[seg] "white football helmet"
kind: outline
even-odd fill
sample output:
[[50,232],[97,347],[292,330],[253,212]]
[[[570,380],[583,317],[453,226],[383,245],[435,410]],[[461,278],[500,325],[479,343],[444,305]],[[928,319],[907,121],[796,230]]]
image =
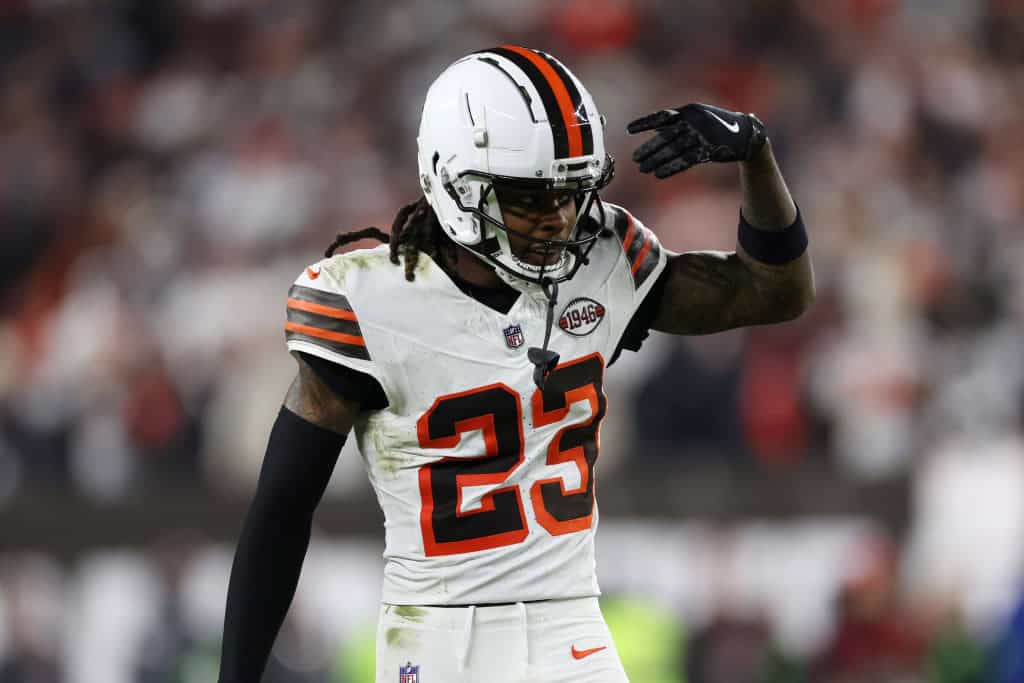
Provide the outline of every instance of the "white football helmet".
[[[601,231],[597,223],[587,218],[598,191],[609,183],[614,173],[614,161],[604,148],[604,121],[587,89],[565,66],[546,53],[509,44],[466,56],[448,67],[432,84],[425,99],[417,143],[420,184],[447,235],[492,266],[505,281],[516,287],[568,280],[583,263]],[[539,243],[535,246],[559,257],[553,264],[535,265],[518,259],[511,249],[494,184],[518,191],[574,192],[577,205],[577,222],[567,240],[526,239]]]

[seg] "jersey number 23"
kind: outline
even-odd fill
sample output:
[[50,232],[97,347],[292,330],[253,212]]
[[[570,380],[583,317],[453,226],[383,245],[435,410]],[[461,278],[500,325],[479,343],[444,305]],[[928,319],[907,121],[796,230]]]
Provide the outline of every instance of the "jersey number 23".
[[[477,510],[463,511],[462,500],[464,487],[500,485],[524,461],[524,437],[520,394],[501,382],[438,398],[416,424],[420,447],[451,449],[458,445],[463,433],[480,430],[487,450],[479,457],[444,458],[419,469],[419,485],[422,501],[420,521],[426,556],[450,555],[518,544],[529,534],[519,485],[495,488],[484,495]],[[602,387],[604,363],[600,355],[596,353],[558,365],[550,374],[544,388],[533,393],[530,404],[534,429],[565,420],[573,403],[587,401],[590,417],[558,429],[547,447],[547,464],[573,463],[580,472],[580,486],[567,491],[562,477],[537,480],[530,485],[530,502],[538,522],[552,536],[590,529],[594,504],[594,465],[599,454],[598,431],[607,406]]]

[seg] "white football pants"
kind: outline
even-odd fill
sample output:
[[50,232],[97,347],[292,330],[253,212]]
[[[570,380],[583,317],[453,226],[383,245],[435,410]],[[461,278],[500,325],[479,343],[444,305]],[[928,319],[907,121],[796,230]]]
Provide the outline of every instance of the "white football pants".
[[629,683],[595,597],[492,606],[448,607],[381,606],[377,632],[376,661],[376,683]]

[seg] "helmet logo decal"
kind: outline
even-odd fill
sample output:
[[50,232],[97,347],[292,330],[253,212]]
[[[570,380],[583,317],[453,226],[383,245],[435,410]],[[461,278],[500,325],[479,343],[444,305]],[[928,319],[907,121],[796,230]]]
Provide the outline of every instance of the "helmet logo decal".
[[540,95],[552,132],[554,142],[555,158],[577,157],[594,153],[594,141],[589,118],[585,110],[580,92],[572,78],[558,62],[544,53],[513,45],[505,45],[500,47],[484,51],[499,55],[515,64],[530,80]]
[[561,330],[574,336],[585,336],[591,334],[598,327],[605,316],[606,310],[604,306],[595,300],[584,297],[580,297],[570,301],[559,318],[558,325]]
[[503,332],[507,346],[512,349],[521,347],[525,343],[525,338],[520,324],[513,324],[503,329]]

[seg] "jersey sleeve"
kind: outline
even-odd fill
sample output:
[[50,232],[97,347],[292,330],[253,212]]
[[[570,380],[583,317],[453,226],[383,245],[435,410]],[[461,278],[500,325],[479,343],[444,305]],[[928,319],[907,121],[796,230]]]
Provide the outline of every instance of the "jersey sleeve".
[[624,267],[628,268],[638,308],[665,266],[666,256],[656,235],[630,213],[621,207],[609,205],[611,216],[611,227],[619,241],[625,256]]
[[668,273],[668,269],[664,268],[651,289],[639,307],[634,313],[613,354],[608,364],[610,367],[618,358],[624,349],[637,352],[648,337],[656,316],[664,291]]
[[667,262],[667,253],[661,246],[657,236],[624,208],[614,205],[608,205],[609,213],[606,224],[614,234],[624,255],[617,266],[627,273],[625,277],[619,276],[615,281],[624,283],[617,300],[629,310],[629,322],[619,340],[610,364],[615,361],[623,348],[637,351],[648,334],[648,330],[655,317],[657,306],[664,288],[663,275]]
[[386,386],[362,330],[356,308],[344,289],[343,283],[333,279],[324,261],[306,268],[288,291],[285,330],[287,348],[293,352],[299,352],[320,358],[370,376],[380,384]]
[[310,367],[319,379],[337,395],[345,399],[359,403],[362,410],[378,410],[388,407],[389,401],[379,382],[372,376],[343,365],[303,352],[298,352],[303,361]]

